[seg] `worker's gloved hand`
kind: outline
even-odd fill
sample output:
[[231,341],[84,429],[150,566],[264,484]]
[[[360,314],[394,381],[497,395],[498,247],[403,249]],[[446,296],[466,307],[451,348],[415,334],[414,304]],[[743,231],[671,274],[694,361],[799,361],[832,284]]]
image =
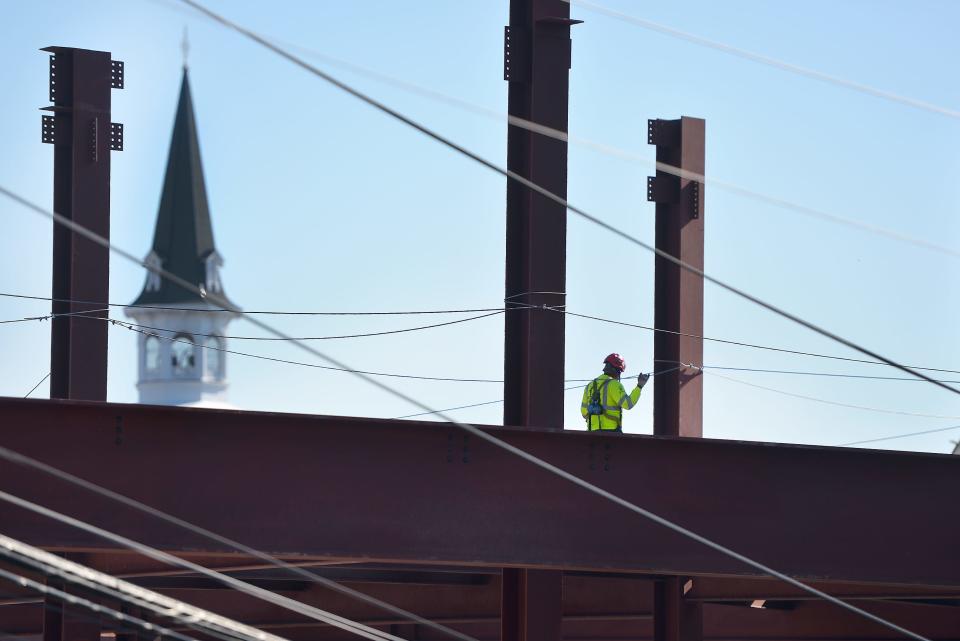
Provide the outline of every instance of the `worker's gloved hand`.
[[650,376],[650,374],[641,373],[638,377],[637,382],[638,387],[643,388],[647,382]]

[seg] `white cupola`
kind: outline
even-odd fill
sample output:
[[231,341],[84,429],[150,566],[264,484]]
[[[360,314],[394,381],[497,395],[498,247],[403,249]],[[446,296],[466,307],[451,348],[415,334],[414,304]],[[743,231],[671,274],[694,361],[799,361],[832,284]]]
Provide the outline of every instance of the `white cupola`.
[[[140,402],[151,404],[227,407],[226,327],[237,315],[212,305],[200,296],[150,272],[141,293],[125,313],[138,325],[138,386]],[[215,248],[202,168],[197,131],[187,72],[185,67],[152,248],[145,259],[146,264],[160,267],[209,292],[225,298],[220,272],[224,260]]]

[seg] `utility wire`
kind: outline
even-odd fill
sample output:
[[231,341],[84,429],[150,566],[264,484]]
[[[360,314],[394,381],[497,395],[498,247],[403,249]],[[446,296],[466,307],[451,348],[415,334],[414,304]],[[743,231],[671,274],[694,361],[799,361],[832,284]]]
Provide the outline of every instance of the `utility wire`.
[[563,0],[564,2],[653,31],[785,71],[809,78],[821,81],[868,95],[955,119],[960,119],[960,111],[908,97],[860,83],[736,47],[718,41],[712,40],[645,19],[623,13],[614,9],[585,0]]
[[[443,327],[482,319],[505,313],[500,310],[479,315],[445,322],[402,329],[344,335],[295,337],[291,339],[283,339],[276,337],[262,337],[225,335],[191,332],[192,336],[221,338],[233,340],[262,341],[314,341],[351,339],[399,334]],[[141,329],[175,334],[183,330],[179,329],[170,329],[123,321],[124,324]]]
[[208,9],[194,0],[179,0],[184,3],[211,17],[224,26],[237,32],[361,101],[485,167],[564,207],[571,212],[635,245],[647,250],[689,272],[739,297],[847,347],[928,382],[960,396],[960,390],[912,369],[798,316],[711,275],[684,261],[629,234],[576,206],[560,196],[519,174],[490,161],[345,83],[247,29]]
[[[918,379],[910,377],[897,377],[853,374],[809,371],[736,367],[709,365],[703,365],[702,369],[756,373],[763,373],[817,377],[834,378],[891,381],[922,382]],[[949,380],[937,379],[941,382],[959,384],[960,380]]]
[[[734,340],[703,336],[695,334],[671,330],[579,313],[572,312],[554,307],[546,306],[545,309],[570,316],[580,318],[617,325],[636,328],[660,333],[664,333],[724,344],[796,355],[849,362],[888,366],[886,362],[879,360],[869,360],[797,350]],[[911,369],[945,373],[960,374],[960,370],[906,365]],[[535,307],[541,309],[545,307]]]
[[[186,339],[171,338],[149,333],[130,326],[122,321],[111,319],[98,319],[107,320],[113,324],[147,336],[152,336],[170,342],[177,342],[196,347],[258,359],[300,366],[352,373],[356,371],[303,362],[258,355],[202,344],[196,344]],[[840,403],[812,397],[808,397],[732,379],[729,380],[771,391],[827,404],[884,413],[931,418],[955,418],[900,411],[890,410]],[[410,378],[414,379],[446,382],[503,383],[503,379],[482,379],[427,377],[381,372],[363,372],[369,375],[396,378]],[[802,372],[779,370],[755,370],[744,368],[727,368],[709,367],[709,369],[735,369],[739,371],[751,371],[819,376],[834,376],[885,380],[912,381],[917,380],[912,378],[878,377],[810,372]],[[406,419],[429,415],[502,403],[504,398],[489,401],[399,416],[397,419]],[[594,379],[566,379],[565,382],[584,383]],[[583,387],[579,385],[565,388],[564,392]]]
[[119,621],[133,625],[148,632],[184,641],[198,641],[197,639],[172,630],[93,602],[87,599],[73,595],[58,589],[33,580],[27,577],[0,569],[0,578],[48,596],[56,598],[71,605],[81,607],[99,615],[105,615]]
[[[439,377],[423,376],[394,373],[345,369],[304,362],[278,358],[226,349],[205,344],[196,344],[188,339],[182,338],[162,336],[139,329],[134,325],[121,320],[101,317],[88,317],[92,320],[98,320],[108,322],[113,325],[127,329],[136,333],[173,343],[181,343],[195,347],[257,359],[312,368],[350,373],[361,373],[372,376],[443,382],[490,383],[502,384],[504,379],[471,378]],[[587,382],[594,379],[566,379],[565,382]],[[288,340],[295,343],[298,339],[292,338]]]
[[28,398],[42,383],[48,379],[52,372],[48,372],[23,398]]
[[746,386],[767,391],[781,395],[805,400],[828,405],[847,408],[886,414],[924,418],[954,420],[960,420],[960,416],[944,415],[938,415],[886,409],[834,401],[795,393],[749,382],[716,373],[709,368],[691,365],[692,368],[718,378]]
[[[428,412],[424,412],[397,417],[395,419],[405,419],[464,409],[503,403],[505,399],[496,400],[461,406]],[[652,372],[648,375],[654,377],[682,369],[686,366],[679,366],[660,371]],[[567,387],[562,391],[566,392],[577,389],[583,389],[582,385]],[[590,382],[597,379],[584,379],[579,381],[581,383],[586,382]],[[564,382],[570,382],[569,380]]]
[[900,434],[883,437],[837,444],[837,447],[845,447],[879,442],[899,439],[916,436],[938,433],[960,429],[960,425],[955,425],[949,427],[920,431]]
[[[507,301],[508,307],[423,311],[341,312],[318,312],[244,311],[245,314],[310,315],[332,316],[436,314],[490,312],[474,319],[518,309],[544,310],[599,322],[698,339],[723,344],[803,356],[857,363],[887,366],[882,362],[792,349],[699,335],[569,311],[560,306],[534,305]],[[711,366],[711,369],[727,369],[732,370],[833,377],[913,381],[918,379],[914,378],[774,370]],[[295,340],[324,340],[372,336],[444,326],[446,322],[439,324],[388,332],[326,337],[304,337]],[[208,312],[233,312],[223,309],[202,309],[156,306],[146,306],[105,303],[111,307]],[[65,302],[77,304],[105,304],[71,299],[57,299],[6,293],[0,293],[0,297],[6,297]],[[126,326],[170,332],[180,331],[143,325],[127,321],[98,318]],[[502,379],[429,378],[433,380],[502,383]],[[909,365],[912,369],[936,372],[960,374],[960,370]],[[275,338],[232,336],[222,336],[211,334],[194,334],[199,336],[259,340],[280,340]],[[9,322],[45,320],[54,315],[20,318]],[[66,316],[105,312],[107,308],[59,315]],[[533,294],[561,294],[558,292],[524,292],[507,298]],[[960,383],[958,380],[940,380],[945,383]],[[258,358],[258,355],[239,353],[239,355]],[[464,322],[472,319],[460,319],[449,324]],[[306,366],[311,364],[283,361]],[[390,376],[380,372],[373,375]]]
[[[266,356],[202,344],[196,344],[189,340],[172,337],[161,336],[137,328],[121,320],[105,318],[95,318],[146,336],[152,336],[171,343],[181,343],[210,350],[256,359],[329,371],[355,373],[361,370],[352,370],[344,368]],[[503,379],[469,378],[424,376],[363,370],[363,374],[370,376],[416,380],[447,382],[482,383],[503,383]],[[293,339],[289,339],[295,344],[300,345]]]
[[[381,390],[427,412],[436,412],[439,417],[470,434],[573,484],[662,526],[762,572],[894,631],[919,641],[932,641],[924,637],[806,584],[632,503],[473,426],[456,420],[409,395],[381,382],[376,378],[351,369],[338,360],[303,342],[295,342],[298,347],[337,368],[351,371],[354,375]],[[147,264],[129,252],[113,245],[106,239],[74,221],[55,212],[50,212],[1,186],[0,192],[38,214],[47,217],[115,253],[188,290],[204,296],[198,287],[163,268]],[[45,471],[65,480],[79,484],[88,489],[110,497],[123,496],[22,456],[0,446],[0,457]],[[205,297],[217,306],[230,310],[232,304],[224,298],[207,292]],[[286,336],[283,332],[255,318],[249,317],[250,322],[275,335]],[[166,514],[168,522],[176,523],[193,531],[214,534]],[[164,513],[124,497],[126,505],[141,506],[150,514],[157,515]],[[181,564],[189,562],[171,556],[173,563]],[[204,575],[211,571],[196,565]],[[7,494],[8,500],[25,501]],[[262,553],[257,553],[258,558],[270,557]],[[117,537],[111,533],[103,531],[107,537]],[[39,506],[31,508],[51,512]],[[258,552],[246,546],[240,546],[252,552]],[[222,579],[236,581],[229,576]]]
[[95,309],[91,310],[87,310],[64,313],[49,314],[40,316],[25,317],[17,319],[1,320],[0,324],[6,324],[33,321],[43,321],[63,317],[80,316],[90,314],[101,313],[109,311],[109,309]]
[[[478,308],[435,310],[392,311],[309,311],[243,310],[243,314],[264,315],[326,316],[377,316],[445,314],[498,312],[507,311],[507,308]],[[0,293],[0,297],[79,304],[101,305],[131,309],[145,309],[183,311],[201,313],[236,313],[230,309],[183,307],[160,305],[126,304],[97,302],[71,299],[44,297],[9,293]],[[103,309],[95,311],[101,312],[109,310]],[[76,313],[90,313],[88,312],[73,312]]]

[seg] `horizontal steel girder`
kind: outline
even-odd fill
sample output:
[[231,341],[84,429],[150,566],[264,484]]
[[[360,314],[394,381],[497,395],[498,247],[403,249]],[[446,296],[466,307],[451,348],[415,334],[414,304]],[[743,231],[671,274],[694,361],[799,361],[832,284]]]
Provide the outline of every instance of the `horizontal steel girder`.
[[[78,402],[0,399],[0,444],[262,550],[310,557],[470,565],[545,567],[691,575],[752,575],[751,569],[552,476],[447,424]],[[817,579],[944,586],[960,586],[960,557],[954,550],[960,535],[960,512],[949,508],[960,494],[960,457],[722,441],[489,428],[497,436],[646,508],[792,575]],[[223,552],[223,547],[44,475],[4,462],[0,467],[0,488],[163,549]],[[97,538],[3,504],[0,517],[7,534],[45,547],[76,550],[112,547]]]

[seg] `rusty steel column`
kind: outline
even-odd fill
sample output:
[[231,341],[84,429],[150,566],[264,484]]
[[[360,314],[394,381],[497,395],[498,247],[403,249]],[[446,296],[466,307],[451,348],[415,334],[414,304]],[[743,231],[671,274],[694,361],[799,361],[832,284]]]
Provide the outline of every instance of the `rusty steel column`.
[[[560,0],[510,0],[510,25],[506,27],[504,78],[509,81],[509,115],[563,131],[567,131],[569,72],[571,60],[570,26],[580,21],[569,20],[570,3]],[[564,320],[563,314],[528,310],[505,314],[505,346],[504,425],[563,428]],[[566,209],[509,179],[507,185],[506,260],[505,296],[507,305],[539,305],[559,306],[565,303]],[[567,191],[567,143],[511,126],[508,130],[508,169],[565,198]]]
[[[580,21],[570,20],[570,4],[562,0],[510,0],[510,24],[505,28],[504,77],[509,83],[508,111],[511,116],[567,132],[569,76],[571,61],[570,26]],[[564,346],[564,314],[526,309],[505,314],[504,387],[504,425],[563,428]],[[566,209],[512,180],[507,180],[505,305],[561,306],[565,304],[566,234]],[[562,572],[504,568],[502,576],[501,623],[502,641],[555,641],[560,638],[562,615]],[[567,192],[567,142],[532,133],[525,129],[508,126],[508,169],[565,199]]]
[[654,641],[703,641],[702,604],[686,601],[684,596],[692,587],[692,580],[673,577],[654,582]]
[[[50,99],[55,105],[43,109],[53,114],[43,116],[42,141],[54,145],[54,211],[108,239],[110,217],[110,150],[122,150],[122,125],[111,122],[111,88],[123,87],[123,62],[111,61],[111,53],[61,47],[48,47],[42,50],[50,52]],[[107,372],[107,323],[86,318],[79,314],[102,315],[108,299],[109,275],[109,251],[60,224],[53,224],[53,269],[52,308],[50,397],[105,401]],[[75,304],[69,300],[90,301]]]
[[[699,181],[658,170],[656,176],[648,179],[648,200],[656,203],[656,247],[702,270],[704,265],[704,189]],[[655,328],[699,336],[703,335],[703,279],[658,256],[655,260]],[[654,433],[658,435],[702,437],[702,376],[700,372],[688,369],[666,373],[656,377],[654,384]],[[650,120],[648,126],[648,142],[657,146],[657,161],[700,176],[704,174],[705,120],[683,116],[680,120]],[[656,331],[654,339],[655,370],[664,370],[681,363],[702,366],[702,339]]]
[[561,639],[562,611],[562,572],[550,570],[533,570],[514,568],[504,568],[502,575],[501,610],[501,641],[557,641]]
[[[658,256],[655,260],[655,328],[669,331],[655,333],[654,344],[655,370],[664,370],[682,364],[702,365],[702,339],[668,332],[676,332],[701,337],[703,333],[703,279]],[[704,266],[704,190],[700,181],[658,169],[656,176],[648,179],[648,200],[656,203],[656,248],[702,270]],[[702,437],[703,388],[701,372],[690,369],[682,369],[657,376],[654,383],[654,431],[655,435],[694,437]],[[654,641],[701,641],[703,635],[702,605],[685,601],[684,595],[692,586],[691,580],[671,577],[654,584]],[[648,143],[657,146],[657,162],[702,176],[705,166],[705,120],[683,117],[678,120],[649,120],[648,125]]]

